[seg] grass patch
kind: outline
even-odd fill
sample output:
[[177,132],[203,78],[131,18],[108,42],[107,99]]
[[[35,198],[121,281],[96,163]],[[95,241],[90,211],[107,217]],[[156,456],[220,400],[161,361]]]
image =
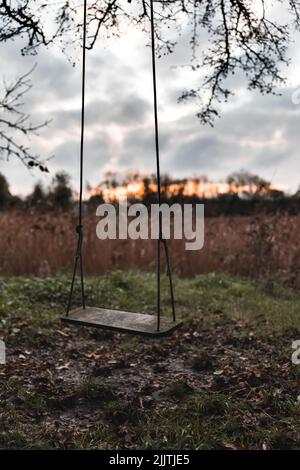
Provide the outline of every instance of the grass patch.
[[107,404],[105,410],[105,414],[106,418],[116,425],[121,424],[128,422],[132,424],[136,424],[139,420],[142,415],[141,411],[135,403],[131,403],[126,401],[119,400],[115,400]]
[[186,382],[182,381],[178,381],[171,383],[167,388],[166,393],[171,397],[177,399],[182,399],[192,392],[192,390]]
[[78,394],[91,401],[106,402],[114,399],[114,395],[111,389],[108,385],[102,383],[102,380],[100,381],[93,377],[89,376],[84,378],[81,384],[78,388]]
[[[227,318],[244,320],[251,323],[257,327],[257,333],[284,332],[291,328],[300,330],[300,303],[299,296],[290,290],[279,287],[270,289],[266,286],[259,286],[253,281],[245,280],[222,274],[200,275],[191,280],[174,278],[175,295],[178,315],[183,318],[198,319],[202,318],[205,322],[217,324]],[[0,309],[2,330],[10,330],[12,325],[11,319],[19,316],[24,320],[30,320],[42,326],[57,319],[62,314],[67,303],[70,281],[69,277],[64,275],[45,279],[35,278],[1,277],[0,282]],[[88,304],[136,311],[155,313],[155,275],[151,273],[142,273],[138,271],[115,271],[102,276],[87,278],[85,285]],[[169,313],[168,298],[168,280],[164,277],[162,281],[162,298],[166,314]],[[78,279],[75,288],[74,305],[80,305],[80,287]]]
[[[4,337],[8,346],[8,363],[1,379],[0,397],[2,426],[0,437],[0,448],[77,448],[81,449],[130,448],[176,449],[271,448],[295,448],[300,445],[300,408],[297,403],[299,370],[290,363],[291,337],[295,340],[300,329],[300,301],[296,292],[222,274],[209,274],[181,280],[175,277],[174,287],[178,316],[185,320],[184,325],[170,338],[155,340],[61,325],[60,317],[65,311],[71,279],[64,275],[46,279],[6,277],[0,277],[0,336]],[[87,304],[155,314],[155,275],[151,273],[113,271],[104,275],[86,279]],[[162,277],[162,297],[165,315],[170,314],[168,280]],[[80,287],[78,281],[75,287],[74,307],[80,303]]]

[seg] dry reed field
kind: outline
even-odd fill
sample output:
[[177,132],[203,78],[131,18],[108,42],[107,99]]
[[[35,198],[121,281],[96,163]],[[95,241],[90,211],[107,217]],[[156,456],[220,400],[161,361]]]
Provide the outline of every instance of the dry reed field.
[[[273,216],[246,217],[235,216],[229,217],[205,218],[205,239],[204,248],[199,251],[185,251],[184,240],[170,240],[171,257],[173,269],[179,276],[188,277],[213,271],[222,271],[254,277],[278,277],[294,287],[300,286],[300,216],[291,216],[287,215]],[[0,215],[1,230],[0,249],[0,272],[4,274],[25,275],[38,275],[44,277],[54,273],[67,272],[72,268],[76,239],[75,227],[76,221],[73,215],[68,213],[44,214],[13,212],[5,212]],[[85,269],[87,274],[97,274],[113,269],[138,268],[149,270],[155,269],[155,242],[150,240],[99,240],[96,235],[97,218],[91,215],[84,218],[84,245]]]

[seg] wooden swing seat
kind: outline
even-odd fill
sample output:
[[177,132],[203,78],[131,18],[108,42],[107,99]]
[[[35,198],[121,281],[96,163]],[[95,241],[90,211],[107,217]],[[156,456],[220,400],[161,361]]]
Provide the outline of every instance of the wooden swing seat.
[[166,336],[170,334],[183,323],[180,321],[176,321],[163,317],[161,318],[159,332],[157,329],[157,319],[155,315],[146,314],[92,307],[87,307],[84,309],[81,307],[71,310],[68,316],[62,317],[62,321],[73,324],[87,326],[115,331],[123,333],[135,334],[152,337]]
[[[83,233],[83,185],[84,163],[84,140],[85,118],[85,87],[87,28],[87,1],[85,0],[84,5],[82,57],[82,84],[81,107],[81,127],[80,150],[80,177],[78,223],[76,230],[78,237],[72,280],[67,311],[70,312],[60,320],[67,323],[110,330],[120,332],[152,337],[168,336],[183,323],[175,320],[175,310],[172,279],[167,242],[162,233],[162,218],[158,216],[159,230],[159,234],[157,256],[157,316],[153,315],[100,308],[90,307],[83,308],[85,301],[83,268],[82,255]],[[161,203],[161,191],[159,157],[159,139],[156,82],[155,53],[155,38],[153,0],[150,0],[151,38],[152,60],[153,93],[154,113],[157,187],[157,200],[159,207]],[[167,271],[169,277],[170,289],[170,295],[172,310],[172,319],[168,319],[160,316],[161,310],[160,287],[161,266],[160,265],[160,249],[161,243],[163,243],[166,257]],[[79,262],[80,266],[81,288],[81,297],[82,307],[69,311],[71,305],[75,279]],[[159,318],[159,328],[157,328],[157,322]]]

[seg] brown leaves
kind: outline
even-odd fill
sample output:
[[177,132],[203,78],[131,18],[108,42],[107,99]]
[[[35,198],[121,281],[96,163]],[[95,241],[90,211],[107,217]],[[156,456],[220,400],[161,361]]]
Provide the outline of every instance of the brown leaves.
[[[290,426],[286,417],[290,411],[286,403],[287,398],[299,395],[297,380],[291,380],[291,371],[287,363],[286,355],[277,352],[283,349],[279,338],[275,349],[272,339],[256,339],[252,327],[240,322],[230,321],[225,318],[213,326],[205,326],[195,321],[188,323],[172,337],[159,341],[129,338],[118,334],[94,337],[83,330],[68,328],[60,329],[56,324],[48,335],[44,333],[37,334],[34,328],[24,325],[24,332],[12,337],[8,349],[9,361],[5,369],[5,376],[0,369],[0,400],[11,403],[17,415],[15,423],[26,423],[27,432],[31,440],[37,439],[41,428],[45,426],[45,439],[57,446],[78,446],[80,441],[85,449],[91,446],[130,448],[136,446],[141,436],[137,434],[137,422],[147,434],[151,420],[155,420],[155,429],[161,427],[166,446],[177,446],[173,441],[175,433],[174,422],[168,421],[175,414],[182,431],[181,439],[188,443],[194,433],[199,433],[199,443],[203,438],[203,429],[214,429],[209,445],[234,450],[246,447],[272,448],[279,445],[296,446],[298,441],[292,432],[287,440],[277,433],[272,434],[279,421],[286,431]],[[265,430],[261,441],[253,435],[254,428]],[[6,421],[9,428],[9,411],[5,410]],[[196,422],[194,431],[190,426],[192,419]],[[17,338],[22,334],[22,349]],[[16,327],[25,320],[21,319],[15,322]],[[151,429],[148,439],[157,431]],[[222,427],[222,440],[217,436]],[[274,350],[278,353],[274,361]]]
[[64,370],[69,369],[70,363],[71,362],[65,362],[67,363],[62,364],[64,365],[56,366],[56,369],[60,371]]

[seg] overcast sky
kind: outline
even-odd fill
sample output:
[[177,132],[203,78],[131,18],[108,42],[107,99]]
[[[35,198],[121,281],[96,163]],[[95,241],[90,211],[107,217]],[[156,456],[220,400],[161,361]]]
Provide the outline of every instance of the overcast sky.
[[[288,70],[288,84],[281,97],[265,96],[245,91],[242,77],[235,78],[234,87],[235,95],[230,102],[222,106],[222,118],[217,120],[214,128],[200,125],[195,115],[197,111],[197,104],[178,104],[177,99],[181,91],[192,87],[197,77],[186,68],[176,67],[188,62],[191,53],[184,34],[174,55],[160,59],[157,66],[160,121],[161,171],[177,177],[193,176],[205,174],[212,180],[222,180],[231,172],[242,169],[257,173],[286,190],[294,191],[300,184],[300,168],[299,147],[300,105],[293,104],[292,95],[300,86],[300,51],[296,42],[290,49],[292,64]],[[85,181],[92,185],[99,183],[107,170],[123,171],[135,168],[143,173],[155,171],[155,159],[153,135],[153,116],[150,50],[147,46],[147,37],[144,33],[131,29],[119,39],[99,41],[95,49],[87,54],[87,86],[85,168]],[[55,155],[49,163],[51,175],[43,175],[36,172],[29,173],[18,160],[0,161],[0,171],[6,175],[14,193],[23,194],[28,193],[39,179],[47,185],[56,171],[65,170],[72,176],[72,184],[76,187],[78,175],[80,124],[80,92],[81,88],[80,61],[74,69],[63,53],[54,48],[40,50],[37,57],[21,57],[19,43],[1,44],[0,73],[9,79],[27,71],[37,62],[37,67],[33,74],[33,87],[26,97],[26,105],[36,124],[51,117],[52,123],[29,142],[32,149],[45,157]],[[72,54],[80,60],[80,49]]]

